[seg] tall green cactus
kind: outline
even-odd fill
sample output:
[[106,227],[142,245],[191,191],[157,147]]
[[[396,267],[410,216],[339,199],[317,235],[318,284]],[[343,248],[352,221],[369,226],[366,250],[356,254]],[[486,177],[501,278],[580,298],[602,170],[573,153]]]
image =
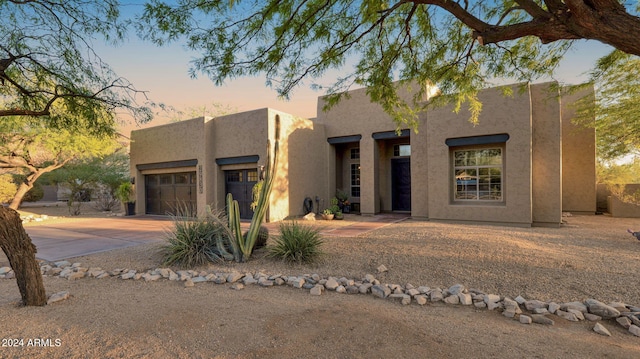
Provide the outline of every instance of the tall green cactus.
[[245,261],[250,258],[259,234],[260,227],[266,215],[269,203],[269,199],[272,189],[278,160],[280,132],[280,117],[276,114],[275,121],[275,140],[272,158],[271,145],[269,139],[267,142],[267,157],[264,180],[253,215],[249,229],[245,237],[243,236],[240,227],[240,219],[238,201],[234,200],[231,194],[227,194],[227,209],[229,225],[234,235],[232,242],[235,260],[239,262]]

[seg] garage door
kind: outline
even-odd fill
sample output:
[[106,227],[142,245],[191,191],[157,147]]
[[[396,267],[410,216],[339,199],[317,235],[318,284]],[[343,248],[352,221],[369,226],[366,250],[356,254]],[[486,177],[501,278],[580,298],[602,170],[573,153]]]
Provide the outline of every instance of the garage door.
[[231,193],[234,199],[238,201],[240,213],[240,217],[244,219],[251,219],[253,215],[253,212],[250,206],[253,200],[252,192],[253,186],[258,182],[258,174],[257,169],[249,169],[245,170],[235,170],[225,171],[226,193]]
[[145,185],[146,191],[145,195],[146,203],[146,213],[160,215],[176,214],[176,210],[181,208],[186,210],[195,215],[197,209],[196,194],[196,172],[189,172],[145,175]]

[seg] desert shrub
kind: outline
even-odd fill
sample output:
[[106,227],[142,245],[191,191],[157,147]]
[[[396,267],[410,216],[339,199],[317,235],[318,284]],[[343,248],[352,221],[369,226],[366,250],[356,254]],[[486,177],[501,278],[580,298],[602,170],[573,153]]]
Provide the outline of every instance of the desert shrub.
[[268,257],[277,258],[287,262],[292,262],[305,263],[312,262],[322,255],[321,248],[323,241],[318,229],[310,226],[300,224],[294,221],[292,222],[282,222],[280,225],[280,235],[275,237],[274,244],[268,247]]
[[[194,218],[189,216],[190,211],[186,208],[179,208],[176,215],[172,216],[173,227],[166,232],[166,239],[168,243],[165,247],[164,265],[178,264],[187,267],[193,267],[212,262],[223,260],[229,245],[229,239],[227,229],[223,226],[226,222],[225,213],[217,211],[207,211],[207,214]],[[211,217],[216,215],[216,219]]]

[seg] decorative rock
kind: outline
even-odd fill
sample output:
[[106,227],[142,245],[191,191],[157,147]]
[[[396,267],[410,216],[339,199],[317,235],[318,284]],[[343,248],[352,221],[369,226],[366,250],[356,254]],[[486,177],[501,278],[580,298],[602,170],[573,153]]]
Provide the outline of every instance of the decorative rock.
[[305,279],[303,278],[296,278],[292,280],[287,281],[289,282],[287,283],[291,283],[292,286],[296,288],[302,288],[305,283]]
[[54,265],[59,268],[63,268],[63,269],[67,267],[71,266],[71,263],[67,261],[57,261],[59,262],[55,262]]
[[346,288],[342,285],[339,286],[334,290],[338,293],[346,293]]
[[364,283],[358,287],[359,292],[362,294],[366,294],[371,291],[370,290],[370,289],[373,285],[370,283]]
[[195,284],[194,283],[191,278],[187,278],[184,282],[184,287],[186,288],[190,287],[194,287]]
[[82,278],[85,276],[85,272],[71,272],[67,277],[68,280],[74,280]]
[[132,279],[135,275],[136,274],[135,271],[131,271],[131,272],[124,273],[121,275],[121,279],[125,280]]
[[518,303],[516,301],[509,298],[504,298],[503,302],[504,308],[503,315],[510,318],[515,318],[516,315],[522,313]]
[[109,274],[107,272],[103,272],[102,274],[96,276],[95,278],[100,279],[104,278],[109,277]]
[[[584,303],[580,302],[568,302],[570,303],[565,303],[561,305],[560,309],[561,309],[565,311],[570,308],[571,309],[580,310],[578,311],[584,312],[583,313],[588,311],[587,307]],[[598,313],[593,313],[596,314]]]
[[549,312],[547,308],[535,308],[534,310],[533,308],[533,313],[538,314],[548,314]]
[[519,295],[514,299],[519,305],[523,305],[526,301],[526,299]]
[[421,294],[419,290],[414,288],[413,288],[406,290],[406,294],[410,295],[410,296],[414,297],[420,294]]
[[556,323],[551,319],[549,318],[544,315],[539,314],[535,314],[531,316],[533,322],[538,324],[549,325],[553,325]]
[[635,325],[631,325],[628,330],[629,330],[630,333],[636,336],[640,337],[640,327]]
[[411,301],[411,297],[409,295],[403,294],[397,294],[393,293],[395,294],[391,294],[388,296],[391,300],[400,301],[402,305],[409,305]]
[[560,305],[554,302],[550,302],[548,305],[548,311],[553,314],[559,309],[560,309]]
[[325,285],[325,288],[328,290],[336,290],[340,284],[338,282],[335,278],[331,277],[329,277]]
[[633,324],[640,327],[640,318],[636,317],[638,316],[632,315],[631,314],[626,316],[630,319]]
[[0,270],[0,275],[3,275],[12,271],[13,270],[9,267],[1,267]]
[[568,307],[567,312],[572,313],[575,315],[578,320],[585,320],[585,318],[582,312],[574,309],[569,308]]
[[365,282],[372,283],[375,281],[375,277],[374,276],[370,274],[366,274],[364,280]]
[[492,294],[488,294],[484,296],[484,302],[486,303],[487,307],[488,310],[492,310],[501,307],[500,300],[500,296]]
[[47,301],[47,305],[58,302],[64,300],[68,299],[70,296],[68,291],[63,291],[61,292],[55,293],[50,296],[49,297]]
[[430,299],[433,303],[434,302],[442,301],[444,298],[442,291],[440,289],[436,288],[430,292]]
[[528,316],[524,315],[520,315],[519,318],[520,323],[525,324],[531,324],[532,322],[532,318]]
[[627,317],[618,317],[617,319],[616,317],[616,322],[617,322],[623,327],[626,329],[629,329],[632,324],[630,319]]
[[380,265],[377,269],[378,273],[383,273],[388,271],[387,267],[384,265]]
[[244,284],[245,285],[255,284],[259,282],[252,276],[245,276],[242,280],[242,281]]
[[470,294],[464,293],[458,293],[460,304],[465,305],[471,305],[473,304],[472,297]]
[[427,303],[427,299],[426,295],[422,294],[418,295],[417,295],[413,298],[416,300],[417,304],[421,305],[421,306],[426,304]]
[[608,319],[615,318],[620,316],[620,311],[613,307],[605,304],[601,302],[594,299],[588,299],[584,302],[588,305],[588,311],[593,314],[600,316],[604,319]]
[[311,212],[302,217],[304,220],[311,221],[315,221],[316,219],[316,214],[312,212]]
[[459,304],[460,302],[460,298],[456,295],[451,295],[444,298],[444,302],[448,304]]
[[243,276],[241,273],[237,272],[233,272],[229,274],[226,279],[228,283],[234,283],[241,279]]
[[420,286],[416,289],[422,294],[427,294],[430,290],[430,288],[426,286]]
[[565,311],[561,310],[557,310],[555,314],[560,317],[567,320],[577,322],[578,320],[578,319],[574,313],[572,313]]
[[600,316],[593,314],[589,313],[585,313],[583,314],[585,319],[591,321],[598,321],[602,319]]
[[473,303],[473,304],[475,308],[482,309],[487,307],[487,304],[482,301],[477,301]]
[[611,334],[602,324],[598,323],[596,323],[593,329],[596,333],[607,336],[611,336]]
[[387,298],[391,293],[391,292],[390,288],[385,285],[375,285],[371,287],[371,291],[374,296],[381,298]]
[[448,288],[449,293],[452,295],[459,295],[457,294],[463,292],[465,288],[464,285],[460,284],[456,284]]
[[543,308],[547,308],[547,304],[544,302],[537,300],[530,300],[524,302],[525,307],[527,310],[532,311],[535,309]]
[[194,284],[197,283],[205,282],[207,281],[206,277],[202,276],[198,276],[191,279]]
[[358,294],[359,292],[359,288],[357,286],[353,285],[350,285],[346,287],[346,293],[349,294]]
[[321,295],[324,288],[322,285],[315,285],[314,287],[310,289],[310,294],[315,296],[319,296]]

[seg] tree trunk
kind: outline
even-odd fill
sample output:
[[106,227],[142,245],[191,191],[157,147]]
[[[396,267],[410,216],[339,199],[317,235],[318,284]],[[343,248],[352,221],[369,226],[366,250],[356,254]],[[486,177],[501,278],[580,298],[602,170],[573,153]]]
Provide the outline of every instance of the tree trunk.
[[28,191],[32,188],[33,188],[33,182],[27,182],[25,181],[19,185],[17,192],[11,202],[9,206],[10,209],[17,210],[20,206],[24,197]]
[[14,210],[0,206],[0,246],[7,257],[11,266],[14,271],[16,279],[22,299],[22,303],[27,306],[44,306],[47,302],[46,294],[39,265],[35,257],[36,249],[30,238],[24,229],[19,214]]

